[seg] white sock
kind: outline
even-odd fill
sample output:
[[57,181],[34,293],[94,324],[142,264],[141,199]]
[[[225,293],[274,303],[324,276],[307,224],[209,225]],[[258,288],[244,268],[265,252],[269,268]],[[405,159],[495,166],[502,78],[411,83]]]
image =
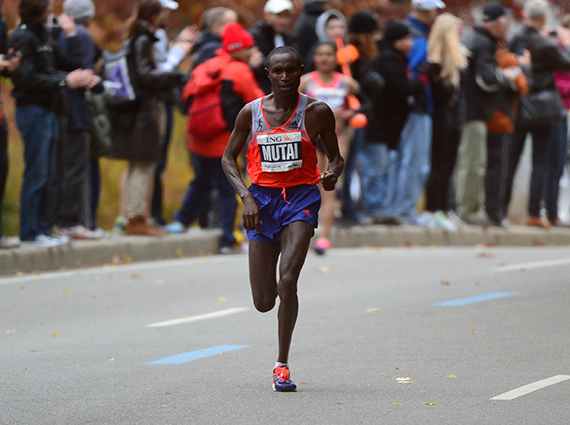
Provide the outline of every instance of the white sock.
[[276,362],[275,366],[274,367],[274,368],[279,367],[288,367],[287,363]]

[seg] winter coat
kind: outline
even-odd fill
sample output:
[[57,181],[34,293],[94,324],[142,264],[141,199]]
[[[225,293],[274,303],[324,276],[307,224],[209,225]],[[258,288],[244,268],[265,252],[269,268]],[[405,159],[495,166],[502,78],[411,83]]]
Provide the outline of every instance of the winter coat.
[[216,56],[216,51],[222,47],[222,40],[221,36],[215,34],[208,30],[203,30],[195,42],[191,50],[191,60],[193,69],[210,59]]
[[[226,121],[230,120],[227,115],[238,115],[229,113],[227,105],[235,105],[236,95],[241,102],[242,108],[245,104],[265,95],[264,92],[260,89],[248,64],[234,59],[220,48],[216,57],[209,60],[193,70],[191,77],[183,91],[183,98],[197,97],[206,92],[218,89],[221,97],[222,109],[226,109],[224,115]],[[226,148],[233,126],[233,122],[228,124],[228,129],[211,139],[203,140],[194,136],[189,137],[189,148],[191,152],[200,156],[212,158],[221,158]]]
[[310,0],[305,2],[303,13],[298,18],[295,24],[293,32],[294,40],[293,46],[299,53],[304,62],[310,59],[308,56],[312,47],[318,42],[318,37],[316,33],[316,23],[318,18],[325,10],[320,2]]
[[[263,55],[264,59],[262,64],[253,70],[257,81],[262,90],[267,94],[272,93],[272,86],[265,72],[266,63],[266,59],[270,52],[276,47],[274,41],[275,33],[273,29],[265,20],[261,20],[253,27],[249,31],[253,37],[257,46]],[[289,32],[285,32],[281,34],[285,45],[291,46],[293,38]]]
[[11,95],[15,98],[17,106],[23,106],[32,105],[39,106],[51,111],[56,111],[56,106],[61,107],[61,97],[67,86],[66,79],[67,73],[81,67],[82,54],[80,41],[77,36],[67,37],[70,55],[65,55],[57,45],[50,42],[48,30],[44,24],[36,22],[21,23],[14,31],[8,41],[8,47],[22,53],[22,60],[20,66],[12,75],[13,90]]
[[462,87],[466,102],[466,121],[488,121],[492,118],[500,91],[511,88],[510,80],[499,70],[496,57],[496,52],[499,47],[498,43],[482,26],[476,26],[464,42],[470,53],[468,60],[468,65],[462,76]]
[[385,79],[385,87],[379,96],[372,96],[373,108],[373,116],[369,123],[367,133],[367,141],[373,143],[384,143],[391,149],[397,149],[401,134],[411,108],[408,97],[420,94],[424,91],[424,83],[418,78],[410,78],[409,74],[408,62],[405,56],[394,49],[390,43],[382,42],[380,55],[371,62],[372,69],[379,73]]
[[129,54],[130,63],[134,70],[136,81],[140,89],[140,93],[136,102],[132,107],[113,110],[111,114],[113,140],[115,157],[133,161],[156,162],[161,159],[161,142],[159,116],[161,93],[177,85],[183,84],[184,75],[177,71],[158,71],[156,65],[153,54],[153,45],[157,39],[146,26],[141,25],[140,29],[133,37]]
[[531,65],[530,86],[530,93],[546,90],[555,90],[555,85],[553,75],[553,71],[570,71],[570,49],[560,48],[552,38],[543,37],[536,29],[525,25],[519,33],[515,35],[509,44],[510,50],[516,54],[520,54],[526,49],[530,50],[532,61]]

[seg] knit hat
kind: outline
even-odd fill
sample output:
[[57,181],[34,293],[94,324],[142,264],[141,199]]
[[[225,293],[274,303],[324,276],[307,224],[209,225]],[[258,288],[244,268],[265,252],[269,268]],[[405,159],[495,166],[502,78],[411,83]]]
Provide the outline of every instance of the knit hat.
[[224,51],[228,53],[233,53],[241,50],[247,48],[254,46],[255,42],[252,36],[238,23],[233,22],[226,25],[221,34],[222,38],[222,46]]
[[349,26],[348,32],[353,34],[370,33],[375,31],[379,29],[379,27],[375,16],[368,12],[364,11],[359,11],[350,16],[348,28]]
[[410,31],[407,25],[401,21],[394,20],[390,20],[386,25],[384,31],[384,40],[390,43],[392,43],[396,41],[406,37],[410,35]]
[[93,20],[95,16],[95,6],[91,0],[66,0],[63,4],[63,10],[65,14],[73,18],[75,22],[84,22]]

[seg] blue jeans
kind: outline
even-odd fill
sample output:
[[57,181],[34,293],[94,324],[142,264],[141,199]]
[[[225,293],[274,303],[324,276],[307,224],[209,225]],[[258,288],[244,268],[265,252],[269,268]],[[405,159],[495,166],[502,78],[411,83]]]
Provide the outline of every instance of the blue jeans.
[[567,120],[565,120],[554,127],[552,132],[547,154],[547,175],[546,175],[544,200],[549,220],[554,222],[558,217],[558,204],[560,181],[563,174],[566,157],[567,136],[568,126]]
[[191,162],[195,176],[183,199],[181,208],[174,213],[174,219],[189,227],[198,217],[202,205],[210,199],[212,188],[214,187],[218,189],[220,196],[220,219],[223,232],[220,243],[220,247],[230,247],[235,244],[236,240],[233,234],[238,204],[235,190],[226,177],[221,164],[221,158],[210,158],[204,157],[191,153]]
[[361,160],[362,164],[361,174],[362,192],[362,204],[364,213],[372,217],[382,213],[387,187],[388,171],[390,164],[390,157],[387,145],[382,143],[365,143],[363,147]]
[[412,219],[416,216],[416,205],[429,175],[431,167],[432,117],[428,114],[411,113],[403,130],[397,152],[390,166],[388,174],[388,188],[386,196],[386,212],[400,217]]
[[50,222],[48,187],[49,176],[53,171],[52,154],[58,135],[57,121],[54,113],[38,106],[16,106],[16,119],[24,144],[24,151],[25,167],[21,191],[20,212],[20,240],[25,241],[30,241],[42,234],[49,232]]
[[366,128],[359,129],[356,129],[346,158],[343,172],[344,180],[341,194],[342,212],[343,218],[349,221],[357,223],[361,220],[361,215],[355,202],[351,195],[351,191],[350,190],[354,173],[360,171],[362,173],[364,165],[361,160],[364,141],[366,137]]

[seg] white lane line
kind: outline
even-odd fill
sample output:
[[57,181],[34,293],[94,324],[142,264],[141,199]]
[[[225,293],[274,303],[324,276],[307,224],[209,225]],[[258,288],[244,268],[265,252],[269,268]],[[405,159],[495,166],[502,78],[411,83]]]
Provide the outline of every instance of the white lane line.
[[512,400],[527,394],[535,391],[570,379],[570,375],[556,375],[556,376],[532,383],[507,392],[491,398],[491,400]]
[[562,259],[560,260],[554,260],[538,262],[524,263],[519,264],[509,265],[495,267],[491,270],[495,272],[499,272],[518,271],[524,269],[524,270],[537,268],[548,267],[570,264],[570,259]]
[[166,260],[128,264],[114,265],[94,266],[93,268],[68,270],[64,271],[51,271],[41,272],[37,274],[28,274],[21,276],[14,276],[0,277],[0,285],[18,284],[50,280],[54,280],[55,283],[61,283],[56,279],[65,278],[71,276],[79,276],[105,274],[120,273],[128,273],[161,268],[167,268],[179,266],[186,266],[225,261],[229,260],[229,256],[205,256],[203,257],[196,257],[185,259]]
[[248,310],[248,308],[230,308],[224,310],[190,317],[186,317],[179,319],[170,320],[146,325],[146,327],[163,327],[175,325],[192,322],[204,320],[221,317],[243,312]]

